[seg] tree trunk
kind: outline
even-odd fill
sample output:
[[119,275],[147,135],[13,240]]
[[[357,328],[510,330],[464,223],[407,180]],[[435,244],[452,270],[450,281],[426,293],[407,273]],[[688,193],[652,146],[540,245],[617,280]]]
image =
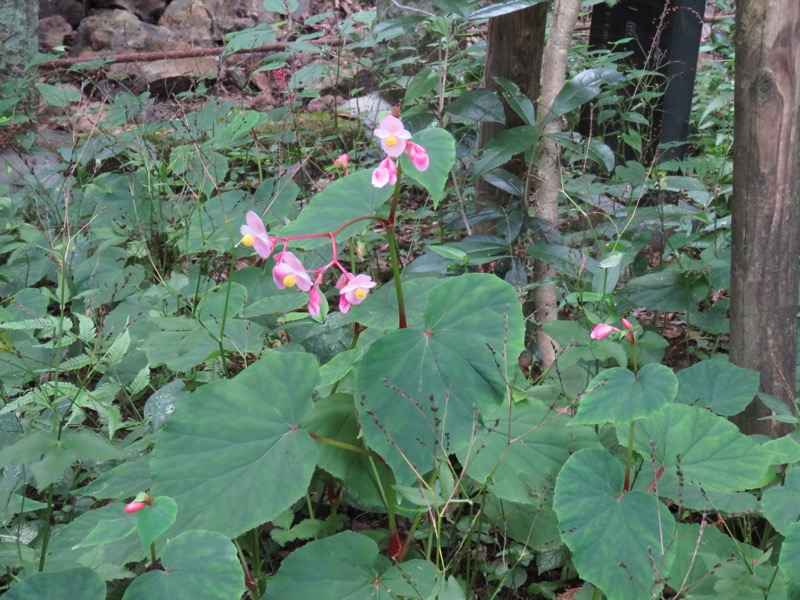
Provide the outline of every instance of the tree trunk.
[[[519,11],[491,18],[488,25],[486,62],[483,87],[490,90],[501,90],[500,86],[494,81],[494,77],[501,77],[516,83],[523,94],[535,102],[540,92],[540,81],[547,18],[548,4],[542,3]],[[491,204],[504,206],[508,204],[509,195],[480,178],[476,183],[476,211]],[[480,131],[480,146],[484,147],[494,134],[503,129],[524,125],[522,119],[512,110],[506,106],[506,125],[492,122],[482,123]],[[524,181],[527,170],[525,162],[520,156],[504,167]],[[489,231],[494,227],[487,224],[475,230]]]
[[[558,221],[558,203],[561,187],[561,153],[558,144],[548,136],[562,131],[560,119],[549,116],[549,111],[557,95],[564,86],[568,52],[576,23],[581,0],[556,0],[550,34],[544,51],[542,84],[537,113],[538,124],[544,123],[539,157],[532,183],[533,192],[530,201],[535,208],[535,217],[556,225]],[[534,266],[535,280],[540,283],[534,292],[535,318],[540,324],[557,320],[558,298],[555,284],[540,285],[544,280],[556,277],[556,269],[550,264],[536,259]],[[540,327],[537,332],[537,344],[545,370],[555,362],[557,348],[555,342]]]
[[[800,200],[800,111],[800,4],[795,0],[736,0],[736,27],[733,221],[732,234],[731,327],[730,358],[735,364],[761,372],[761,391],[780,398],[795,411],[796,335],[798,300],[798,254],[800,250],[799,212]],[[775,437],[789,432],[788,425],[758,418],[772,414],[768,408],[757,400],[733,420],[746,434],[759,433]]]

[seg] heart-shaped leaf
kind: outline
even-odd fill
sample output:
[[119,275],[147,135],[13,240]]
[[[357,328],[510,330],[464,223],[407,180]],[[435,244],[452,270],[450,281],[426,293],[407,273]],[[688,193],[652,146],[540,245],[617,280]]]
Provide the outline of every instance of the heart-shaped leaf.
[[800,521],[800,469],[796,466],[786,470],[783,486],[777,485],[764,491],[762,498],[762,504],[764,515],[778,532],[785,536],[789,534],[790,526],[794,523]]
[[690,405],[708,408],[717,414],[724,416],[731,416],[739,413],[752,401],[758,391],[760,378],[758,372],[748,370],[731,363],[713,360],[704,360],[688,368],[681,370],[677,375],[679,386],[675,402]]
[[678,404],[668,405],[664,410],[637,424],[635,435],[635,447],[644,456],[650,456],[652,451],[656,462],[668,469],[679,470],[684,481],[700,485],[707,491],[731,492],[745,490],[760,486],[765,480],[772,461],[772,454],[741,433],[737,427],[726,419],[704,409]]
[[359,369],[356,397],[365,399],[359,409],[362,432],[369,446],[381,455],[392,468],[400,485],[412,485],[416,479],[415,471],[422,474],[433,468],[438,457],[465,450],[474,436],[474,423],[500,406],[505,397],[511,370],[516,370],[517,358],[522,350],[524,329],[520,304],[512,287],[495,276],[483,274],[469,274],[445,281],[429,293],[423,326],[392,332],[373,343],[366,352]]
[[663,585],[663,575],[669,571],[673,555],[669,552],[675,529],[675,522],[668,508],[651,495],[636,491],[621,493],[624,477],[624,467],[605,450],[585,449],[577,452],[566,462],[556,481],[554,509],[560,521],[562,538],[572,552],[574,564],[582,578],[596,585],[604,591],[607,597],[629,600],[652,600]]
[[152,543],[169,529],[175,521],[177,513],[177,504],[172,498],[165,496],[161,496],[156,498],[152,501],[152,505],[146,506],[136,513],[138,524],[138,531],[144,553],[147,554]]
[[271,580],[263,600],[296,600],[302,598],[321,600],[386,600],[400,598],[429,598],[435,585],[435,572],[432,564],[422,560],[412,560],[394,565],[385,557],[379,555],[377,545],[371,539],[349,531],[345,531],[334,536],[310,543],[297,550],[284,559],[275,577]]
[[490,489],[499,498],[521,503],[528,503],[531,497],[545,487],[552,487],[554,478],[570,454],[583,447],[599,447],[593,428],[585,427],[564,428],[570,419],[569,415],[556,413],[552,408],[536,402],[513,404],[505,415],[488,424],[478,435],[480,442],[473,445],[472,455],[467,462],[467,474],[481,483],[491,477]]
[[319,368],[313,356],[301,353],[282,354],[273,353],[254,363],[232,379],[216,381],[202,387],[178,405],[162,431],[151,458],[153,481],[152,497],[170,496],[179,504],[176,530],[203,529],[218,531],[232,537],[272,519],[305,494],[316,464],[316,445],[307,433],[299,429],[299,424],[312,410],[311,396],[319,378]]
[[224,534],[206,531],[187,531],[166,543],[159,558],[164,570],[149,571],[133,581],[124,594],[123,600],[194,600],[202,598],[239,599],[245,591],[244,578],[234,545]]
[[790,525],[786,538],[782,544],[779,561],[779,565],[785,579],[789,598],[800,598],[800,571],[797,567],[800,562],[800,522],[796,522]]
[[[382,478],[381,485],[385,486],[391,483],[387,466],[376,460],[371,463],[369,457],[352,451],[324,443],[319,443],[319,451],[318,466],[342,481],[349,495],[354,496],[359,506],[382,506],[382,498],[374,477],[377,472]],[[359,438],[359,425],[352,394],[336,394],[317,401],[311,414],[303,423],[303,427],[314,434],[361,448],[363,443]]]
[[673,400],[678,388],[678,381],[672,370],[662,364],[648,364],[641,368],[637,376],[629,369],[618,367],[604,370],[590,382],[589,389],[581,399],[576,417],[572,420],[572,424],[600,424],[605,423],[624,424],[659,412]]
[[2,596],[8,600],[36,600],[40,599],[55,600],[106,600],[106,584],[100,576],[89,568],[82,567],[52,573],[46,572],[35,573]]

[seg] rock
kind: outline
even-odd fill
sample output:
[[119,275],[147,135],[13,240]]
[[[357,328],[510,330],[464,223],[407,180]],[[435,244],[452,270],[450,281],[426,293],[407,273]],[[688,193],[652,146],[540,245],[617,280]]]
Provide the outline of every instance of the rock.
[[227,33],[243,30],[270,21],[270,13],[263,8],[263,1],[257,0],[201,0],[209,14],[213,16],[214,28],[214,40],[219,43]]
[[122,8],[134,14],[141,20],[150,23],[157,23],[169,3],[169,0],[94,0],[91,4],[98,8]]
[[80,22],[85,16],[85,10],[83,2],[76,0],[39,0],[39,19],[45,19],[55,16],[63,17],[68,24],[74,29],[77,28]]
[[218,59],[214,57],[198,57],[194,58],[163,60],[144,63],[138,63],[139,73],[134,83],[132,91],[137,94],[146,91],[162,97],[172,96],[187,91],[193,87],[197,80],[205,78],[216,78],[218,70]]
[[178,35],[181,40],[191,46],[198,47],[212,47],[214,39],[213,35],[214,23],[211,15],[202,0],[173,0],[167,8],[159,21],[159,25],[170,29]]
[[65,17],[59,14],[55,14],[41,19],[39,21],[37,30],[39,46],[42,51],[47,52],[51,51],[54,47],[64,46],[66,36],[71,36],[74,32],[72,27],[68,22]]
[[79,48],[89,48],[95,52],[117,53],[173,50],[178,48],[176,36],[167,28],[142,22],[130,11],[116,10],[102,10],[84,19],[79,26],[76,42]]

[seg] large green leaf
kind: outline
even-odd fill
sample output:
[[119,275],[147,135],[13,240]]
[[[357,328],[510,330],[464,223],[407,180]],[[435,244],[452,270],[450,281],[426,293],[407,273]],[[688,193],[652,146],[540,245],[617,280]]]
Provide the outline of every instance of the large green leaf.
[[163,364],[172,371],[185,372],[201,364],[213,353],[218,351],[219,347],[208,331],[196,320],[183,316],[154,319],[160,325],[162,330],[150,335],[142,345],[144,351],[150,364],[154,367]]
[[[387,467],[378,461],[371,463],[368,456],[325,443],[319,443],[318,447],[319,451],[318,466],[342,481],[349,496],[360,506],[382,506],[382,500],[375,479],[376,472],[382,477],[381,485],[385,487],[390,481]],[[336,394],[315,402],[313,413],[303,422],[303,426],[313,434],[361,448],[362,443],[359,439],[359,425],[353,398],[351,394]]]
[[[393,190],[393,186],[388,185],[381,188],[375,188],[371,182],[372,171],[367,169],[359,171],[335,181],[319,193],[315,195],[294,221],[281,229],[278,234],[282,237],[289,236],[325,233],[330,232],[348,221],[359,217],[378,214]],[[361,233],[375,224],[372,220],[361,220],[347,227],[335,238],[339,241],[343,241]],[[328,237],[292,241],[292,247],[315,248],[329,243]]]
[[505,123],[505,114],[503,104],[497,92],[484,89],[477,89],[466,92],[455,99],[447,106],[446,111],[450,113],[473,121],[482,122],[490,122]]
[[561,116],[581,106],[598,95],[604,82],[618,82],[625,78],[619,71],[606,68],[595,68],[583,71],[566,83],[553,102],[551,109],[552,115]]
[[177,511],[177,504],[172,498],[165,496],[154,498],[151,505],[145,507],[136,513],[138,533],[142,544],[143,551],[146,555],[151,545],[173,525],[176,519]]
[[727,362],[712,360],[704,360],[688,368],[681,370],[677,375],[679,388],[674,402],[707,408],[721,416],[731,416],[739,413],[752,401],[758,391],[760,378],[758,373]]
[[467,462],[467,475],[481,482],[491,478],[490,490],[499,498],[520,503],[526,503],[545,487],[552,487],[556,475],[570,454],[583,447],[599,447],[593,428],[583,427],[565,428],[571,417],[538,402],[514,403],[503,417],[489,423],[478,434],[479,443],[474,444],[472,453]]
[[374,541],[353,532],[345,531],[334,536],[307,544],[294,552],[284,559],[276,575],[270,582],[263,600],[293,600],[304,599],[325,600],[386,600],[400,598],[428,598],[432,592],[435,584],[435,572],[432,564],[422,560],[413,560],[393,565],[389,559],[378,554],[378,549]]
[[7,600],[106,600],[106,584],[100,576],[89,568],[82,567],[53,573],[36,573],[3,595]]
[[173,498],[178,504],[178,514],[175,530],[200,529],[219,531],[232,537],[272,519],[305,494],[316,464],[316,446],[308,434],[299,428],[299,424],[312,410],[311,396],[319,378],[319,368],[313,356],[301,353],[282,354],[274,353],[251,365],[231,380],[215,381],[201,388],[177,406],[161,433],[151,459],[154,497],[165,495]]
[[648,364],[640,369],[638,376],[626,368],[616,367],[603,371],[594,378],[589,385],[589,389],[581,399],[579,408],[572,424],[599,424],[608,422],[616,424],[627,423],[659,412],[673,400],[678,387],[678,380],[670,368],[659,364]]
[[671,545],[675,529],[675,523],[669,510],[654,497],[639,491],[622,492],[625,468],[604,450],[585,449],[577,452],[566,462],[556,481],[554,508],[560,522],[562,538],[572,552],[574,564],[582,578],[593,583],[603,590],[608,598],[631,600],[651,600],[663,585],[663,577],[669,570],[674,555],[667,551]]
[[668,577],[668,585],[678,593],[678,597],[685,597],[690,599],[705,598],[716,598],[714,587],[720,577],[716,572],[723,562],[741,560],[737,546],[746,546],[726,536],[714,527],[709,527],[707,522],[702,528],[699,524],[689,524],[679,523],[677,527],[675,539],[675,558]]
[[[353,307],[350,313],[354,321],[370,328],[388,330],[397,328],[399,324],[396,289],[393,283],[389,283],[370,293],[362,303]],[[402,279],[405,312],[408,326],[413,327],[422,324],[428,295],[432,289],[441,284],[445,280],[431,277],[419,277],[411,279]]]
[[783,485],[776,485],[764,491],[762,498],[762,506],[764,515],[778,532],[785,536],[789,534],[790,526],[794,523],[800,521],[800,468],[794,466],[786,470]]
[[648,309],[669,312],[677,312],[693,310],[700,301],[708,294],[711,289],[706,276],[689,272],[682,272],[671,268],[657,273],[650,273],[630,280],[623,290],[623,296],[627,295],[626,303],[632,306],[640,306]]
[[133,581],[124,594],[123,600],[196,600],[202,598],[217,598],[223,600],[235,600],[241,597],[245,590],[242,568],[233,543],[222,534],[208,531],[187,531],[166,543],[159,558],[164,570],[149,571]]
[[424,323],[417,327],[392,332],[373,343],[366,352],[359,369],[356,398],[362,398],[360,422],[367,444],[380,454],[392,468],[400,484],[412,484],[415,478],[411,464],[420,474],[430,470],[439,458],[453,452],[460,453],[466,449],[474,435],[474,424],[501,405],[506,396],[506,384],[522,350],[524,328],[519,301],[512,287],[495,276],[483,274],[470,274],[448,280],[433,289],[427,299]]
[[103,522],[125,519],[124,503],[113,503],[85,513],[55,532],[50,542],[45,568],[49,571],[60,571],[80,566],[89,566],[107,580],[130,577],[130,573],[123,566],[129,563],[139,561],[143,558],[140,541],[133,535],[118,537],[114,542],[100,546],[84,545],[88,539],[91,544],[91,536],[95,538],[115,525]]
[[412,141],[424,147],[428,153],[430,160],[429,168],[424,171],[417,170],[405,154],[399,158],[399,163],[402,168],[402,172],[423,187],[432,197],[435,210],[445,194],[445,187],[455,160],[455,141],[451,134],[442,128],[427,128],[414,135]]
[[535,127],[524,125],[498,132],[491,138],[483,150],[483,154],[474,166],[474,175],[476,179],[485,173],[508,162],[515,155],[529,150],[539,142],[539,130]]
[[745,490],[760,486],[765,480],[772,461],[772,454],[741,433],[737,427],[726,419],[704,409],[678,404],[674,404],[637,424],[635,435],[635,447],[644,457],[652,454],[657,463],[668,469],[679,470],[684,481],[700,485],[707,491],[731,492]]
[[782,544],[779,562],[779,565],[784,576],[789,594],[788,598],[795,599],[800,598],[800,571],[797,567],[800,562],[800,522],[796,522],[790,525],[786,538]]

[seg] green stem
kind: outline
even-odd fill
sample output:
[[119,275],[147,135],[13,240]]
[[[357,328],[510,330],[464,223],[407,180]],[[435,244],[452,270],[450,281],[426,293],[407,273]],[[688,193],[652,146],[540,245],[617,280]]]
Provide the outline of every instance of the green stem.
[[51,535],[52,527],[53,505],[53,496],[54,486],[52,483],[48,489],[47,508],[44,520],[44,530],[42,536],[42,545],[38,568],[40,573],[44,570],[48,547]]
[[387,511],[388,522],[390,534],[393,534],[397,529],[395,513],[395,505],[396,499],[393,488],[387,490],[383,487],[379,473],[375,464],[375,459],[371,456],[369,456],[370,464],[376,484],[385,507]]
[[155,570],[158,568],[158,564],[156,552],[155,543],[151,541],[150,552],[150,557],[151,561],[150,570]]
[[372,452],[364,448],[343,442],[311,433],[309,435],[314,439],[323,443],[339,448],[365,455],[371,457],[375,456]]

